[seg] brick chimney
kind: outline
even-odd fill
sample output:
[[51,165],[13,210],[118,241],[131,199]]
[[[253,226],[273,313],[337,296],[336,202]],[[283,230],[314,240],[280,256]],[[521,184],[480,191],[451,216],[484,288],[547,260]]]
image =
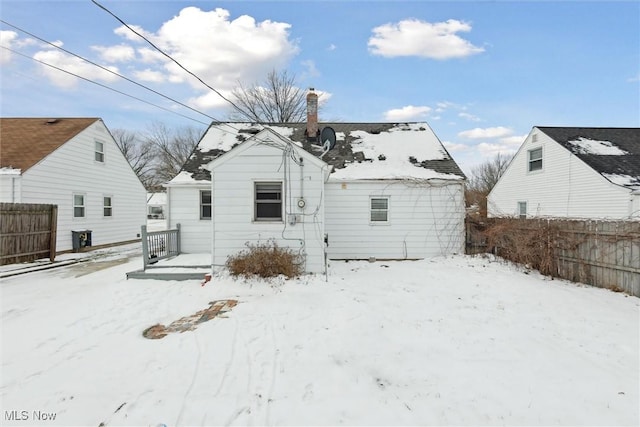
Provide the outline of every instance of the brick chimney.
[[318,95],[314,92],[314,88],[310,88],[309,92],[306,97],[307,107],[307,127],[305,132],[308,141],[317,142],[319,133],[318,124]]

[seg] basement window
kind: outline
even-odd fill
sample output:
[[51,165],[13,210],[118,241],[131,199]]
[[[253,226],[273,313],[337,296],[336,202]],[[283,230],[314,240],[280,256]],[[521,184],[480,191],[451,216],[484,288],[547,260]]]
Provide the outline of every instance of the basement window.
[[528,171],[531,172],[535,171],[542,170],[542,147],[534,149],[528,151]]
[[95,161],[99,162],[104,163],[105,159],[104,147],[104,143],[99,141],[95,141]]
[[200,190],[200,220],[210,220],[212,216],[212,209],[211,190]]
[[282,182],[256,182],[254,191],[255,197],[255,206],[254,217],[255,221],[282,221]]
[[387,223],[389,219],[389,197],[376,197],[370,199],[370,221],[377,223]]

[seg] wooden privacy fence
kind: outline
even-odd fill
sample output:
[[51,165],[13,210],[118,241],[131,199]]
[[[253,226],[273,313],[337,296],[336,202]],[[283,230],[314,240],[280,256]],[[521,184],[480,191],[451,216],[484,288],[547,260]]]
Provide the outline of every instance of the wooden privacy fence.
[[0,203],[0,265],[32,261],[36,259],[49,257],[50,261],[54,261],[56,249],[57,215],[57,205],[35,204]]
[[640,221],[618,221],[542,219],[489,218],[477,223],[472,222],[468,223],[468,251],[484,244],[486,252],[492,252],[512,261],[527,265],[538,270],[543,274],[623,292],[640,297]]

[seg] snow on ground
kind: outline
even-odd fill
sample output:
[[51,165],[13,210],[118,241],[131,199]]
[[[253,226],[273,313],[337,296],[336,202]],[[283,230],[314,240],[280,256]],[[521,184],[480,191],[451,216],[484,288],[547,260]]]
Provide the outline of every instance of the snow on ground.
[[[236,280],[219,273],[203,287],[198,281],[125,280],[125,273],[139,267],[139,258],[90,273],[76,265],[1,280],[2,363],[0,396],[3,425],[127,426],[220,425],[639,425],[639,299],[604,290],[547,279],[489,259],[462,256],[411,262],[331,262],[330,276],[308,276],[292,281]],[[224,316],[197,325],[196,329],[152,341],[141,336],[144,329],[158,323],[165,325],[208,307],[210,301],[236,298],[240,303]],[[55,420],[36,419],[43,414],[55,415]]]

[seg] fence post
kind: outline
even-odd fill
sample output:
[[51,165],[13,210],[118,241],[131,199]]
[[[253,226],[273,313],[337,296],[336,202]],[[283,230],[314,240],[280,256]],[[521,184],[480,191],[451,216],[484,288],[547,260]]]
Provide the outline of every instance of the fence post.
[[57,226],[57,214],[58,206],[54,204],[51,208],[50,217],[50,248],[49,257],[51,262],[54,262],[56,253]]
[[141,237],[142,247],[143,267],[143,271],[147,269],[146,268],[148,261],[148,247],[147,230],[147,226],[142,224],[141,229]]
[[176,224],[177,234],[177,248],[178,256],[181,252],[181,246],[180,227],[180,223],[178,223]]

